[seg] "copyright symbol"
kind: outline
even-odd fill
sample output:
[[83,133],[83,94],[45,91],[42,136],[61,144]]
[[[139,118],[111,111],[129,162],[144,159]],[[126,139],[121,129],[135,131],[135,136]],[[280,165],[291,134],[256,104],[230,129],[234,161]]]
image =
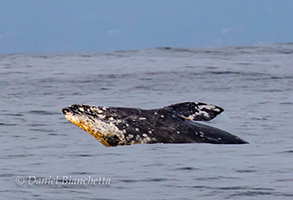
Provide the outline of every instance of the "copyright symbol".
[[23,185],[25,182],[25,178],[22,176],[17,176],[15,180],[16,184],[19,185]]

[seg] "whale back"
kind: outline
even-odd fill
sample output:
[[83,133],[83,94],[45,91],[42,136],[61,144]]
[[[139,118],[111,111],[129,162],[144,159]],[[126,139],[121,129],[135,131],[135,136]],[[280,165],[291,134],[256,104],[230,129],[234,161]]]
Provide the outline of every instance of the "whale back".
[[197,121],[209,121],[218,116],[222,111],[223,113],[224,109],[215,105],[202,103],[200,102],[183,102],[185,103],[180,103],[171,105],[163,108],[172,112],[173,113],[177,114],[177,116],[183,119]]

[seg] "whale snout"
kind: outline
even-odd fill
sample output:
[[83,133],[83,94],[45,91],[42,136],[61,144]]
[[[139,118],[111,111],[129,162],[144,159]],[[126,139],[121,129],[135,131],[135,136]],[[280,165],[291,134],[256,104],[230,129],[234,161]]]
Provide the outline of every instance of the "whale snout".
[[62,109],[62,113],[65,115],[69,113],[70,113],[70,109],[71,108],[67,107]]
[[90,106],[86,105],[72,104],[74,105],[71,105],[62,109],[62,113],[65,115],[71,113],[79,114],[92,113],[92,108]]
[[62,109],[62,113],[65,115],[71,113],[75,113],[80,111],[81,106],[76,104],[72,105],[71,105]]

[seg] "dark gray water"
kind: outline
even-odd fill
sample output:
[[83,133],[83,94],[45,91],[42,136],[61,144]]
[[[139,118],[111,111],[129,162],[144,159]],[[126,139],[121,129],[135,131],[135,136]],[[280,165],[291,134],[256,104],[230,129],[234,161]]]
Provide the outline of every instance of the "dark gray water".
[[[292,128],[293,114],[293,43],[267,46],[257,46],[193,49],[160,48],[132,51],[104,53],[56,54],[30,54],[0,55],[0,151],[0,185],[1,199],[150,199],[293,199],[293,135]],[[92,137],[66,120],[61,112],[62,108],[74,103],[109,106],[156,108],[185,101],[199,101],[215,104],[224,108],[226,112],[208,124],[228,131],[250,142],[248,145],[176,144],[135,145],[122,147],[106,148]],[[101,179],[96,185],[85,181],[94,179]],[[51,183],[45,182],[38,184],[34,180],[51,180]],[[63,181],[65,177],[72,179],[72,185]],[[79,184],[73,180],[86,180]]]

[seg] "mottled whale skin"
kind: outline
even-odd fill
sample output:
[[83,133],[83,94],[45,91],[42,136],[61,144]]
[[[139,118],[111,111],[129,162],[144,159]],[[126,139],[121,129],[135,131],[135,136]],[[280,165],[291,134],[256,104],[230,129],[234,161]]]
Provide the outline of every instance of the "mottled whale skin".
[[127,145],[149,143],[202,143],[225,144],[242,144],[249,143],[225,131],[199,123],[194,121],[208,121],[214,118],[221,113],[223,109],[214,105],[197,102],[185,102],[183,103],[175,104],[158,109],[147,110],[136,108],[109,107],[82,105],[75,104],[65,108],[62,111],[66,119],[93,136],[104,145],[108,147]]

